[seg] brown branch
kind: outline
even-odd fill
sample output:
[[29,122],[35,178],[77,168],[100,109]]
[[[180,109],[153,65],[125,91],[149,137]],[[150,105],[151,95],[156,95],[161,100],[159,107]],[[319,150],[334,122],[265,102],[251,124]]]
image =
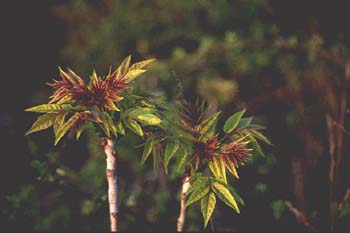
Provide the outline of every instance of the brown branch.
[[293,206],[290,201],[285,201],[285,203],[288,209],[296,218],[296,219],[299,223],[303,225],[309,229],[313,232],[317,232],[315,228],[308,222],[307,218],[303,212],[302,212],[298,209]]

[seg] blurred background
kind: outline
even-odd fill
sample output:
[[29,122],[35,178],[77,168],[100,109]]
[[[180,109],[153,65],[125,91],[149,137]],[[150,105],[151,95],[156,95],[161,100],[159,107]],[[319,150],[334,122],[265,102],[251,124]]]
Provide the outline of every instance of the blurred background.
[[[350,58],[349,53],[350,31],[346,25],[350,20],[346,1],[250,0],[146,0],[38,0],[7,3],[2,9],[1,50],[2,54],[0,127],[1,145],[1,167],[0,226],[8,232],[108,232],[109,224],[106,195],[105,156],[98,144],[98,137],[91,132],[84,133],[79,142],[65,138],[57,147],[53,146],[53,133],[49,129],[24,138],[24,134],[35,118],[35,114],[22,112],[25,108],[46,102],[51,90],[46,84],[58,76],[57,66],[70,67],[86,79],[95,67],[99,75],[107,71],[110,65],[117,66],[126,55],[132,54],[134,62],[154,56],[158,61],[150,67],[146,78],[138,80],[138,90],[160,95],[170,102],[177,96],[175,76],[181,80],[187,99],[202,98],[223,111],[223,119],[243,107],[247,107],[247,113],[266,126],[264,132],[275,146],[263,146],[265,157],[256,157],[252,163],[240,170],[240,180],[234,182],[245,203],[239,216],[220,202],[212,218],[216,232],[350,232],[350,226],[349,86],[350,78]],[[182,176],[173,171],[166,177],[161,168],[153,169],[151,160],[143,167],[138,166],[143,148],[135,148],[142,141],[131,134],[118,142],[120,189],[120,230],[131,232],[163,232],[174,231],[179,210],[179,192]],[[186,229],[190,231],[201,231],[203,224],[199,206],[195,204],[188,209]],[[209,226],[205,232],[213,231]]]

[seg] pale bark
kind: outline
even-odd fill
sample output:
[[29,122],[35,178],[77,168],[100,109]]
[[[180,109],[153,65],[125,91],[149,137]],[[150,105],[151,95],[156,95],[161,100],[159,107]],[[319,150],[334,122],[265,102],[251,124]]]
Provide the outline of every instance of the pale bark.
[[118,212],[118,205],[117,200],[118,202],[117,195],[118,190],[117,175],[116,169],[117,159],[117,155],[115,149],[114,150],[115,144],[115,140],[114,140],[110,138],[104,138],[102,139],[101,140],[101,144],[103,148],[106,155],[106,175],[108,183],[108,194],[109,206],[110,220],[110,224],[111,232],[117,232]]
[[189,181],[189,176],[187,175],[185,175],[185,177],[182,182],[183,182],[182,186],[181,197],[181,207],[179,216],[177,220],[177,232],[182,232],[185,223],[186,207],[186,194],[191,186],[190,182]]

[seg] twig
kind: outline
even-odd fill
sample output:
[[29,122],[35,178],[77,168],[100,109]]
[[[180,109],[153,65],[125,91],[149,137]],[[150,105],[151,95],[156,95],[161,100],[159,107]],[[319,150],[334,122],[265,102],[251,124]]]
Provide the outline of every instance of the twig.
[[287,201],[285,201],[285,203],[290,212],[292,212],[296,218],[298,222],[302,224],[313,232],[317,232],[315,228],[309,223],[306,216],[299,210],[292,205],[291,202]]

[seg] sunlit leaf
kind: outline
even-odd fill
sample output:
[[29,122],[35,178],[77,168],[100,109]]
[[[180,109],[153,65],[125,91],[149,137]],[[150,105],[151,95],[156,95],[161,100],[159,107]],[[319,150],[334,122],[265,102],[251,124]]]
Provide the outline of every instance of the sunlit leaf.
[[121,135],[125,135],[125,130],[123,125],[122,122],[120,122],[116,125],[117,131],[117,132],[121,134]]
[[125,75],[125,79],[129,82],[130,82],[140,75],[144,73],[145,72],[147,71],[145,70],[132,70],[126,73],[128,74]]
[[218,112],[214,114],[204,122],[200,125],[200,131],[201,137],[200,135],[200,140],[204,141],[208,139],[210,137],[214,135],[215,131],[215,127],[218,116],[222,113],[220,112]]
[[134,70],[139,70],[146,66],[152,62],[156,60],[154,59],[147,59],[149,60],[145,60],[140,62],[134,63],[134,64],[130,66],[129,71]]
[[225,133],[231,133],[237,126],[240,120],[244,113],[245,113],[246,109],[244,109],[234,114],[227,119],[224,125],[224,129],[223,127]]
[[216,197],[214,193],[212,192],[211,192],[205,196],[205,197],[201,199],[201,210],[204,220],[204,228],[207,226],[208,222],[212,215],[214,211],[216,203]]
[[78,113],[76,113],[57,130],[57,134],[55,139],[55,143],[53,144],[57,145],[57,144],[60,140],[67,132],[72,126],[75,121],[76,121],[78,117]]
[[155,115],[151,114],[142,114],[144,115],[139,115],[135,118],[139,121],[147,125],[157,125],[161,123],[161,122],[160,118]]
[[211,188],[212,186],[212,189],[220,200],[221,200],[227,205],[232,208],[238,213],[240,213],[240,211],[236,201],[232,195],[230,191],[225,185],[221,184],[218,182],[213,182]]
[[124,122],[127,127],[132,131],[138,135],[142,137],[144,135],[143,131],[141,127],[135,120],[129,118]]
[[193,189],[193,191],[189,196],[186,202],[186,206],[188,206],[201,199],[209,192],[210,188],[210,186],[208,182],[207,182],[205,183],[204,183],[200,186],[197,187]]
[[33,124],[29,130],[27,131],[25,135],[28,135],[34,132],[40,131],[48,128],[53,125],[55,120],[56,114],[47,113],[37,118],[37,119]]
[[239,179],[239,174],[238,176],[237,170],[235,164],[230,160],[228,159],[224,161],[225,163],[225,165],[228,170],[232,175],[238,179]]
[[67,104],[41,104],[43,105],[38,105],[24,110],[30,112],[48,113],[57,113],[63,111],[69,110],[71,107],[71,105]]
[[179,172],[183,170],[188,158],[188,154],[186,150],[184,148],[180,147],[177,152],[176,155],[178,159],[177,165],[176,169],[177,167],[177,172]]
[[68,113],[69,112],[66,111],[56,114],[56,116],[53,127],[54,131],[54,132],[55,138],[59,129],[63,124],[66,116]]
[[226,174],[225,165],[222,159],[214,156],[212,160],[208,164],[210,169],[213,174],[217,179],[222,181],[226,183],[227,183]]
[[118,75],[122,75],[126,73],[129,67],[131,59],[131,55],[130,55],[125,58],[117,69],[117,73]]

